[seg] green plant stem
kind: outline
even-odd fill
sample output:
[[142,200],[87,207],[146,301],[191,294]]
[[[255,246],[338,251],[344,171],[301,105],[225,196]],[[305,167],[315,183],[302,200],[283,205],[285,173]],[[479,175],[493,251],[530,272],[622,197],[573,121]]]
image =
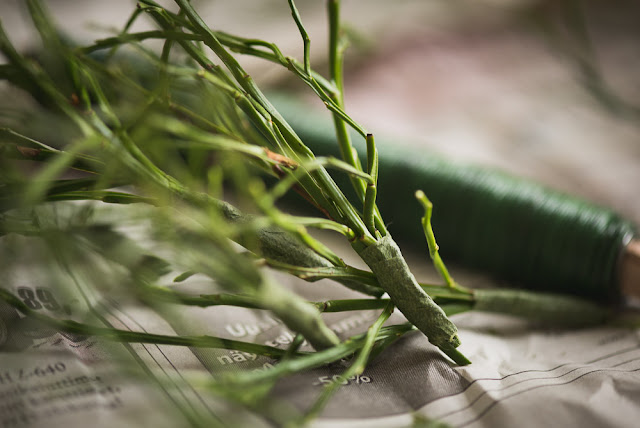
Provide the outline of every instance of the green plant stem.
[[[352,354],[361,348],[366,338],[366,334],[362,334],[348,339],[333,347],[322,351],[306,354],[296,358],[281,362],[271,369],[267,371],[238,373],[221,380],[220,383],[251,384],[255,384],[259,382],[271,382],[284,376],[319,367],[346,357]],[[411,324],[406,323],[382,328],[376,338],[376,342],[384,340],[390,337],[397,337],[413,330],[414,328]]]
[[[204,41],[220,58],[227,67],[239,84],[263,111],[262,115],[269,115],[265,118],[269,124],[273,119],[274,127],[271,133],[275,133],[276,140],[279,134],[283,142],[293,150],[298,161],[304,158],[313,158],[312,154],[259,90],[251,78],[244,71],[233,57],[224,48],[216,37],[215,33],[209,29],[188,2],[181,0],[176,0],[184,13],[189,17],[193,29],[203,35]],[[329,211],[334,219],[340,219],[345,222],[363,239],[373,239],[368,230],[353,208],[323,168],[311,174],[324,191],[315,190],[308,182],[305,187],[308,193],[322,206]],[[189,53],[199,59],[200,54],[194,51],[192,47],[187,47]],[[205,68],[212,69],[212,65],[204,61]],[[325,192],[329,199],[324,199]],[[164,25],[169,25],[168,23],[160,21]],[[260,122],[257,127],[261,128]],[[319,92],[323,93],[321,87]]]
[[557,294],[533,292],[515,289],[476,289],[474,293],[474,310],[511,315],[535,322],[558,326],[573,327],[572,328],[598,325],[610,318],[611,314],[609,309],[589,301],[577,297]]
[[[285,261],[266,259],[265,263],[274,268],[296,276],[307,281],[312,282],[324,279],[331,279],[346,285],[344,281],[359,283],[362,288],[357,289],[348,285],[348,287],[353,289],[375,297],[380,297],[384,292],[376,275],[371,272],[366,271],[349,266],[309,267],[297,266],[292,263],[288,263]],[[452,289],[447,286],[418,283],[420,287],[433,298],[438,299],[454,301],[469,302],[473,300],[472,292],[466,289],[462,290],[456,289]]]
[[[272,267],[289,273],[311,282],[323,279],[332,279],[362,293],[379,297],[383,292],[373,273],[350,267],[337,267],[326,260],[275,229],[263,228],[258,234],[258,241],[244,240],[239,237],[237,241],[266,258],[265,262]],[[162,205],[160,200],[127,193],[98,190],[80,190],[87,188],[95,189],[96,179],[82,179],[80,180],[64,180],[58,185],[51,185],[46,200],[54,201],[90,199],[119,204],[142,203],[153,205]],[[473,298],[467,290],[448,290],[440,286],[421,283],[420,285],[428,294],[437,299],[446,299],[456,301],[469,301]],[[239,224],[252,222],[251,216],[246,216],[228,203],[204,197],[208,204],[213,204],[227,220]],[[0,201],[0,209],[9,209],[12,205],[6,205],[15,199],[6,186]],[[335,230],[333,224],[327,224],[325,219],[302,219],[302,223],[308,225],[317,225]],[[202,199],[198,199],[197,203],[202,203]]]
[[[351,205],[323,167],[308,172],[307,192],[337,221],[352,230],[354,247],[370,266],[383,288],[389,292],[399,309],[428,336],[430,340],[455,359],[462,360],[455,350],[457,336],[442,311],[437,308],[420,287],[410,273],[399,251],[391,239],[381,240],[376,229],[381,222],[375,206],[375,189],[364,197],[364,217]],[[40,82],[40,72],[19,59],[16,69],[25,68],[28,83],[42,88],[83,130],[88,138],[111,142],[125,164],[126,169],[139,175],[138,179],[189,201],[207,200],[206,195],[197,195],[160,168],[148,156],[128,135],[103,93],[99,84],[82,64],[60,48],[60,52],[74,67],[74,76],[79,76],[81,98],[87,108],[97,103],[100,116],[90,110],[86,116],[66,105],[66,97],[57,90],[55,84],[48,80]],[[201,19],[187,0],[175,0],[185,17],[173,15],[161,9],[154,10],[165,22],[167,31],[181,28],[196,32],[223,62],[235,82],[230,79],[227,73],[203,60],[204,54],[197,44],[183,38],[179,42],[191,57],[207,68],[218,80],[218,87],[228,86],[235,97],[239,94],[255,109],[261,121],[285,156],[291,157],[302,168],[315,157],[266,99],[252,80]],[[269,282],[260,282],[257,293],[268,301],[266,307],[274,311],[294,330],[323,330],[316,313],[310,318],[319,322],[306,323],[304,329],[298,328],[288,312],[295,306],[304,313],[314,308],[308,303],[281,298]],[[305,48],[305,62],[303,70],[290,61],[293,68],[320,96],[344,125],[349,124],[363,134],[363,129],[350,119],[342,109],[342,90],[337,103],[311,76],[307,37]],[[315,246],[299,228],[297,233],[306,248]],[[167,40],[160,63],[167,59],[171,40]],[[234,265],[220,267],[230,277],[237,278],[232,273]],[[325,254],[330,265],[340,264],[331,254]],[[320,347],[331,346],[336,342],[329,335],[325,335],[328,340]],[[293,15],[303,34],[305,33],[298,15]],[[426,321],[418,318],[418,312],[426,312]],[[248,173],[240,171],[236,175],[246,178]],[[408,297],[417,297],[414,302],[406,303]],[[409,294],[402,291],[403,287],[410,289]],[[319,253],[326,253],[322,248],[316,248]],[[214,240],[226,236],[207,237]],[[338,19],[334,19],[337,33]],[[213,206],[208,200],[204,206]],[[395,269],[390,275],[388,267]],[[341,74],[341,64],[337,70]]]
[[[136,7],[132,12],[119,35],[124,35],[128,33],[131,27],[137,19],[142,13],[142,8]],[[110,50],[108,54],[108,59],[112,58],[116,53],[119,46],[113,46]]]
[[[277,266],[279,260],[286,260],[293,265],[298,264],[302,266],[331,268],[335,264],[306,247],[299,242],[285,234],[280,230],[272,227],[259,229],[257,241],[236,236],[236,241],[250,250],[272,261],[273,265]],[[121,192],[109,192],[95,189],[97,179],[83,179],[81,180],[64,180],[58,185],[50,185],[46,199],[53,201],[88,199],[99,200],[110,203],[143,203],[155,205],[161,205],[161,201],[157,199],[138,196]],[[252,217],[245,215],[229,204],[215,200],[203,194],[199,196],[182,189],[179,194],[186,199],[206,207],[215,206],[227,220],[237,224],[245,224],[252,221]],[[348,271],[346,277],[340,278],[338,274],[334,278],[348,287],[367,294],[377,296],[382,294],[381,289],[369,287],[365,284],[360,284],[356,281],[350,281]],[[5,186],[0,197],[0,209],[6,210],[13,207],[12,202],[16,200],[14,196],[21,190],[18,186],[13,193]],[[302,219],[303,224],[325,227],[345,233],[340,224],[321,219],[308,219]],[[57,156],[64,152],[52,152],[51,156]],[[344,264],[338,260],[338,264]],[[94,189],[84,191],[88,188]]]
[[[220,31],[212,31],[221,43],[226,46],[231,50],[238,53],[245,54],[268,60],[283,66],[296,74],[302,71],[303,74],[308,76],[317,82],[324,92],[331,94],[335,92],[336,88],[319,74],[308,67],[304,64],[300,64],[295,59],[285,57],[276,45],[259,39],[252,39],[241,37]],[[188,21],[185,21],[182,17],[163,8],[158,4],[151,0],[140,0],[143,5],[143,10],[147,10],[153,14],[162,14],[165,21],[175,20],[177,24],[186,28],[195,33],[199,32],[197,26]],[[201,40],[202,35],[187,33],[182,33],[188,36],[178,36],[179,39],[187,40],[191,36],[195,40]],[[99,41],[102,45],[119,43],[117,38],[110,38],[110,42]],[[140,36],[134,35],[133,37],[141,41],[146,38],[139,32]],[[155,38],[156,34],[148,34],[147,38]],[[301,24],[298,14],[298,20],[295,24]],[[257,49],[256,46],[267,49],[267,51],[261,49]],[[306,32],[302,26],[302,31]]]
[[279,360],[281,361],[285,361],[289,359],[294,358],[297,353],[299,349],[303,344],[305,339],[303,338],[305,337],[300,334],[296,334],[296,335],[290,345],[287,349],[286,354]]
[[[102,76],[118,80],[117,85],[126,85],[129,90],[135,91],[148,98],[155,100],[157,98],[153,92],[145,88],[120,71],[107,67],[102,63],[94,60],[86,56],[82,56],[82,61],[88,68]],[[166,107],[180,116],[188,118],[192,123],[205,130],[224,135],[231,139],[236,139],[238,138],[223,126],[215,124],[201,115],[184,106],[169,100],[165,102]],[[168,69],[175,72],[176,66],[169,66]],[[190,75],[193,75],[194,71],[190,69]]]
[[[303,174],[297,176],[302,187],[315,205],[325,210],[335,219],[342,219],[342,212],[329,196],[323,192],[317,179],[318,174],[331,184],[335,185],[323,168],[319,167],[308,170],[305,165],[313,162],[314,158],[305,154],[301,157],[300,152],[295,150],[289,142],[293,139],[293,146],[297,147],[303,145],[293,133],[288,141],[274,122],[270,113],[259,103],[252,101],[249,96],[221,82],[215,77],[204,71],[198,73],[221,89],[225,90],[231,94],[240,108],[247,114],[248,118],[271,145],[272,149],[277,150],[282,154],[288,157],[299,166],[298,171]],[[334,191],[331,195],[337,195],[340,200],[341,193]],[[342,195],[343,205],[349,202]]]
[[325,406],[331,397],[341,385],[342,381],[346,380],[363,372],[382,325],[387,321],[394,309],[393,303],[388,302],[378,319],[369,327],[364,337],[363,344],[353,362],[338,378],[324,388],[319,397],[307,412],[302,422],[303,426],[318,415]]
[[[343,59],[344,49],[340,42],[340,0],[331,0],[327,2],[329,22],[329,69],[331,82],[336,86],[336,92],[330,95],[330,99],[341,109],[344,109]],[[365,202],[365,223],[375,236],[373,230],[377,228],[383,236],[387,234],[387,231],[379,211],[375,203],[371,206],[372,191],[369,191],[369,207],[366,203],[366,185],[360,180],[351,178],[352,185],[358,197]],[[346,122],[338,112],[333,112],[334,126],[341,155],[344,160],[356,168],[362,169],[359,159],[351,143],[349,134],[346,128]],[[369,134],[365,134],[369,165],[372,161],[369,149]],[[370,221],[373,215],[374,220]],[[375,222],[375,226],[370,225]]]
[[29,308],[18,298],[4,289],[0,289],[0,298],[7,303],[27,316],[40,322],[56,330],[68,333],[98,337],[117,342],[136,343],[148,343],[181,346],[226,349],[230,349],[257,354],[272,358],[278,358],[284,355],[286,351],[278,348],[246,342],[209,336],[170,336],[135,332],[87,325],[71,320],[61,320],[37,313]]
[[414,194],[418,200],[423,206],[425,213],[421,220],[428,246],[430,256],[436,269],[445,282],[450,288],[464,291],[465,289],[455,282],[449,273],[442,259],[439,254],[439,248],[436,242],[431,223],[431,218],[433,205],[424,193],[423,191],[419,190]]
[[259,300],[253,296],[237,294],[205,294],[196,296],[183,293],[164,287],[147,285],[142,288],[138,294],[144,299],[151,298],[149,299],[173,303],[177,303],[192,306],[206,307],[217,306],[232,306],[256,309],[265,309]]
[[[293,130],[266,98],[258,88],[251,77],[245,72],[232,55],[229,54],[187,0],[175,0],[182,10],[199,32],[205,36],[205,42],[223,62],[239,84],[270,116],[277,128],[281,132],[284,139],[292,148],[298,157],[296,161],[313,158],[313,154],[300,140]],[[355,231],[357,235],[366,238],[373,239],[358,214],[325,170],[321,169],[311,174],[317,181],[330,200],[339,207],[340,211],[334,210],[331,203],[324,208],[331,209],[338,218],[345,222]]]
[[92,45],[76,49],[79,53],[88,54],[101,50],[115,47],[133,42],[139,42],[150,39],[158,39],[180,41],[178,40],[199,41],[203,40],[203,37],[199,35],[175,31],[150,30],[150,31],[131,33],[123,33],[117,36],[96,40]]
[[265,279],[258,290],[257,297],[263,304],[265,308],[270,310],[275,314],[291,329],[302,334],[311,344],[317,350],[328,349],[340,343],[339,337],[330,329],[329,329],[320,316],[319,311],[312,305],[302,300],[299,296],[288,291],[270,281]]
[[[375,310],[384,309],[388,303],[393,303],[388,299],[345,299],[343,300],[329,300],[322,302],[318,302],[314,303],[320,311],[329,313],[334,312],[354,311],[363,310]],[[473,309],[473,305],[471,302],[459,301],[455,303],[441,303],[440,306],[446,314],[448,316],[450,316],[469,311]]]
[[304,70],[307,75],[311,75],[310,56],[310,39],[306,30],[301,21],[301,18],[293,0],[288,0],[289,5],[291,10],[292,16],[297,26],[303,41],[304,53],[303,52],[304,64]]
[[[146,285],[139,293],[142,298],[150,298],[156,300],[193,306],[207,307],[224,305],[258,309],[266,309],[260,300],[253,296],[238,294],[206,294],[194,295],[183,293],[167,287]],[[374,299],[348,299],[330,300],[319,302],[311,302],[319,311],[328,313],[350,311],[383,309],[390,299]],[[465,295],[451,296],[443,292],[444,297],[435,295],[433,300],[448,306],[450,311],[455,311],[456,305],[460,308],[471,309],[473,304],[471,296]],[[485,308],[492,303],[486,304],[486,297],[483,302]],[[491,294],[487,293],[482,296]]]
[[368,165],[367,172],[372,178],[372,182],[368,183],[367,184],[364,201],[364,214],[363,212],[364,221],[372,234],[376,234],[376,215],[377,211],[376,206],[378,167],[378,155],[374,140],[373,134],[367,134],[366,140],[367,144],[367,155]]
[[[286,293],[267,279],[253,281],[260,286],[255,290],[265,298],[265,306],[282,319],[285,324],[294,330],[303,333],[312,345],[320,349],[334,345],[339,341],[336,335],[324,325],[316,309],[291,293]],[[93,112],[82,116],[72,109],[64,108],[65,113],[83,127],[88,137],[97,134],[124,150],[127,155],[124,159],[131,171],[135,171],[149,181],[173,193],[184,194],[189,192],[179,182],[156,166],[135,144],[122,129],[118,129],[117,135]],[[10,54],[10,58],[32,75],[30,68],[3,35],[0,30],[0,46]],[[106,99],[102,95],[98,84],[91,78],[89,83],[99,101],[102,110],[109,116],[115,116]],[[42,87],[55,100],[62,98],[53,84],[47,80],[42,81],[35,79],[35,84]],[[222,273],[233,275],[235,273],[228,269]],[[64,101],[60,101],[61,105],[66,105]],[[120,125],[116,118],[115,125]]]
[[[334,103],[340,107],[344,106],[344,98],[343,75],[342,71],[343,57],[339,44],[340,40],[339,34],[340,28],[340,0],[331,0],[327,2],[329,22],[329,72],[331,81],[335,86],[337,90],[331,97]],[[333,113],[333,117],[334,125],[341,155],[344,160],[351,165],[356,168],[362,169],[360,162],[352,146],[349,134],[344,121],[337,113]],[[359,199],[363,200],[365,195],[365,185],[359,180],[352,178],[351,181],[354,189]]]

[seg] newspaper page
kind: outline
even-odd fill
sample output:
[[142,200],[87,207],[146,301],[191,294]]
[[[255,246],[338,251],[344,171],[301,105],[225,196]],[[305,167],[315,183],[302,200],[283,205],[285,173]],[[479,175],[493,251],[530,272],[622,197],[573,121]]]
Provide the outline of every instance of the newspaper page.
[[[375,358],[361,375],[346,380],[313,425],[319,427],[406,427],[422,420],[436,420],[453,427],[540,426],[634,426],[640,415],[640,342],[638,329],[608,326],[578,330],[565,330],[539,326],[504,316],[468,312],[453,318],[460,330],[463,352],[474,362],[469,367],[455,367],[418,331],[407,334]],[[35,323],[2,301],[0,305],[0,427],[139,426],[170,427],[194,425],[194,421],[209,418],[228,426],[269,426],[269,422],[218,399],[205,388],[202,380],[225,372],[244,370],[269,370],[278,362],[255,354],[222,349],[210,349],[134,343],[118,343],[94,337],[62,333]],[[86,277],[34,258],[23,259],[26,253],[40,254],[38,239],[9,235],[2,239],[3,273],[2,287],[20,298],[29,308],[51,316],[130,331],[175,335],[208,335],[259,343],[286,349],[295,336],[277,319],[265,311],[223,306],[207,308],[170,305],[154,310],[86,286],[93,268],[87,268]],[[325,386],[335,381],[348,362],[341,362],[285,378],[276,384],[270,395],[301,411],[310,406]],[[326,280],[312,284],[275,273],[277,279],[312,301],[357,296],[353,292]],[[327,325],[343,339],[365,331],[380,311],[362,311],[324,314]],[[197,274],[180,285],[180,291],[197,294],[211,291],[211,280]],[[393,324],[405,321],[397,311],[387,323]],[[162,279],[171,286],[171,273]],[[19,254],[22,260],[8,263]]]

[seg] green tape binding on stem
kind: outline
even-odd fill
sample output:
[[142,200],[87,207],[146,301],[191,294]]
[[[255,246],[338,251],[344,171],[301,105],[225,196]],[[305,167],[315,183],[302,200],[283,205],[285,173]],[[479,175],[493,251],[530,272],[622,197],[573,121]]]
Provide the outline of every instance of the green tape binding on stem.
[[381,286],[389,295],[392,301],[408,320],[427,336],[430,342],[438,347],[458,364],[468,364],[468,360],[454,349],[461,345],[455,325],[449,320],[444,312],[418,284],[401,254],[400,249],[388,234],[363,250],[359,254],[376,276]]
[[[306,246],[298,239],[289,233],[277,227],[267,227],[259,230],[257,240],[248,239],[244,240],[240,239],[238,243],[255,252],[262,257],[280,262],[306,267],[334,267],[332,263]],[[247,222],[251,220],[251,216],[243,213],[233,206],[223,201],[209,199],[208,202],[215,204],[227,220],[237,223]],[[382,293],[381,289],[366,284],[341,278],[337,281],[349,288],[367,295],[379,297]]]

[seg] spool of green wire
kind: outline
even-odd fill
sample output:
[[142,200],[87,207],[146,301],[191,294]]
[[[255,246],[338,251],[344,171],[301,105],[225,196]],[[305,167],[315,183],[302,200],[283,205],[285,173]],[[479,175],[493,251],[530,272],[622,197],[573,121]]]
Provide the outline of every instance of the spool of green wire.
[[380,158],[387,156],[387,162],[380,161],[380,175],[387,174],[383,184],[379,184],[381,210],[398,227],[390,226],[390,230],[402,239],[420,236],[418,228],[411,224],[420,217],[409,208],[411,192],[400,191],[401,187],[421,188],[427,193],[434,204],[433,222],[442,255],[458,261],[471,268],[482,270],[509,281],[521,283],[531,289],[570,293],[592,298],[612,297],[616,295],[617,265],[621,250],[631,239],[633,228],[629,223],[610,211],[544,188],[536,184],[493,171],[448,163],[425,156],[402,157],[407,154],[395,150],[384,153],[381,147]]
[[[423,189],[434,205],[433,224],[441,254],[447,259],[530,289],[567,293],[600,300],[620,297],[620,262],[624,247],[632,240],[634,226],[611,211],[576,198],[550,190],[534,183],[492,170],[449,162],[429,153],[399,148],[390,141],[377,136],[380,158],[378,192],[378,205],[385,221],[389,222],[389,229],[396,239],[421,246],[425,245],[420,223],[421,210],[414,197],[415,189]],[[329,121],[321,123],[305,113],[305,109],[283,100],[276,105],[303,140],[318,155],[339,155],[332,125]],[[345,178],[335,176],[342,188],[350,188]]]

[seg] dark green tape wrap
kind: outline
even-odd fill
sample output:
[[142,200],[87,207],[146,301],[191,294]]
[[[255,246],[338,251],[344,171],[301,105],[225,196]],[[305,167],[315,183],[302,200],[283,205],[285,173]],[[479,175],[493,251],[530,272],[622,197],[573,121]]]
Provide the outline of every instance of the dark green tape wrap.
[[[238,239],[238,243],[251,251],[255,251],[259,255],[268,259],[280,262],[303,267],[334,267],[331,262],[315,252],[289,233],[276,227],[268,227],[259,230],[257,236],[249,236],[245,239]],[[223,201],[214,201],[227,220],[238,223],[247,222],[253,218],[249,215],[243,214],[233,206]],[[379,288],[362,283],[344,279],[336,280],[350,289],[369,295],[379,297],[382,293]]]
[[444,312],[418,284],[406,263],[396,243],[388,235],[362,251],[360,255],[377,277],[379,284],[389,295],[392,301],[408,320],[427,336],[430,342],[443,349],[453,349],[459,346],[460,342],[455,325],[448,319]]

